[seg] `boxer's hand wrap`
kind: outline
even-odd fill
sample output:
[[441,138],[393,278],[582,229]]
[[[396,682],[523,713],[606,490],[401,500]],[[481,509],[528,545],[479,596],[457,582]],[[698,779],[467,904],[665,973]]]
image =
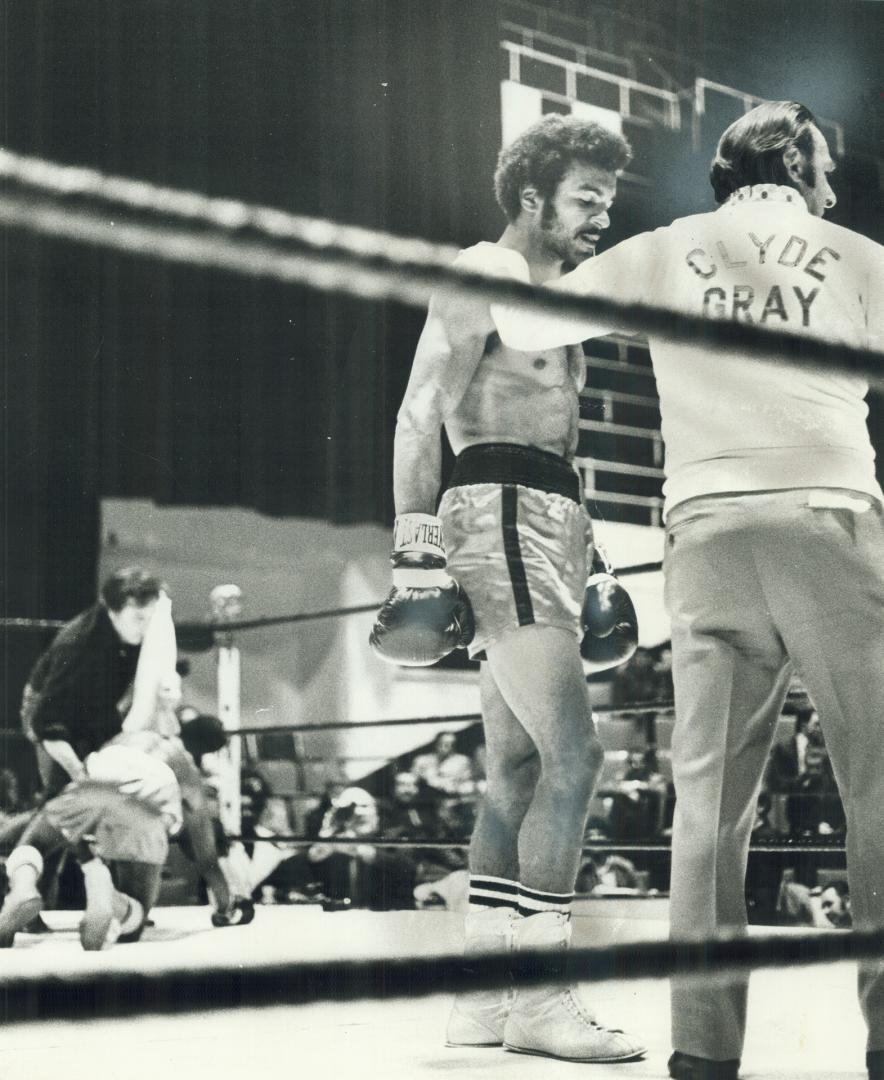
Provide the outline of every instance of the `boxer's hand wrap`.
[[601,672],[625,663],[635,653],[638,642],[638,630],[636,613],[629,594],[617,579],[603,549],[595,547],[591,569],[584,597],[583,614],[584,637],[581,646],[581,655],[592,673]]
[[428,666],[440,660],[454,649],[465,646],[473,639],[474,621],[468,598],[458,583],[448,575],[439,517],[423,514],[406,514],[396,518],[392,558],[393,572],[393,588],[378,615],[369,639],[373,651],[385,661],[407,666]]

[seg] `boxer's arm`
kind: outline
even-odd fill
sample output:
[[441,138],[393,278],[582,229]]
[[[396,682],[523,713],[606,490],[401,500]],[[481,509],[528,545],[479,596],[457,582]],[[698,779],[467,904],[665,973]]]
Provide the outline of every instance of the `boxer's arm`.
[[441,482],[442,427],[461,400],[475,373],[484,352],[488,334],[493,328],[487,306],[484,302],[437,296],[430,303],[427,320],[418,343],[409,383],[398,415],[394,444],[394,494],[396,514],[417,513],[434,514]]
[[122,726],[124,731],[133,732],[154,727],[161,687],[175,684],[177,649],[170,597],[162,590],[144,636],[138,659],[133,687],[132,702]]
[[[597,296],[625,303],[654,303],[647,274],[658,270],[650,247],[653,234],[641,234],[616,246],[603,254],[589,259],[569,273],[545,284],[551,290],[575,296]],[[636,333],[618,319],[575,316],[561,316],[533,311],[523,306],[491,304],[491,313],[501,340],[509,347],[525,351],[542,350],[576,344],[588,339],[616,332],[628,334]]]
[[48,755],[74,780],[82,779],[86,774],[84,764],[74,750],[70,743],[64,740],[42,740],[41,745]]
[[183,802],[183,826],[187,833],[193,855],[194,863],[211,891],[218,910],[225,911],[230,908],[232,900],[231,890],[221,867],[215,837],[214,823],[204,804],[194,806],[189,799]]

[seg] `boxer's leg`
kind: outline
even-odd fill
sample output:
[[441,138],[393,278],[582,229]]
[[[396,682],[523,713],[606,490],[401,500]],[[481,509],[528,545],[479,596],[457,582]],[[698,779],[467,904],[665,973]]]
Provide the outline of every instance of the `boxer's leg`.
[[535,748],[536,757],[534,790],[519,831],[518,850],[519,881],[532,891],[571,896],[576,880],[589,801],[605,755],[595,731],[584,673],[574,633],[559,627],[528,624],[504,635],[487,649],[489,670],[501,697]]
[[45,810],[41,809],[34,814],[21,833],[18,843],[7,858],[6,869],[9,890],[0,909],[0,948],[13,946],[15,933],[25,929],[43,907],[42,890],[44,871],[44,861],[66,844],[64,836],[49,820]]
[[487,786],[478,815],[470,846],[470,869],[473,874],[519,882],[518,842],[520,829],[533,798],[540,771],[540,758],[535,744],[504,699],[493,677],[488,663],[483,663],[480,675],[481,701],[486,750]]
[[[547,952],[550,975],[559,979],[570,939],[570,905],[579,864],[589,801],[605,755],[594,728],[586,682],[574,632],[563,627],[531,624],[509,632],[487,647],[488,663],[503,700],[525,730],[534,745],[540,769],[518,837],[521,918],[515,922],[515,947]],[[510,1050],[586,1062],[628,1061],[642,1055],[645,1048],[624,1032],[603,1027],[587,1010],[575,988],[555,982],[543,987],[518,987],[503,1031],[504,1045]]]
[[[539,758],[536,747],[500,693],[487,664],[483,663],[480,676],[481,701],[486,747],[487,786],[471,840],[469,910],[465,922],[465,956],[510,950],[512,943],[513,922],[517,912],[519,872],[518,841],[520,828],[532,799],[539,772]],[[448,1045],[496,1046],[502,1043],[504,1024],[512,1002],[511,989],[458,994],[448,1023],[446,1038]]]
[[162,881],[162,867],[158,865],[125,860],[114,862],[112,869],[112,875],[118,894],[135,903],[128,903],[126,911],[120,916],[119,942],[129,942],[138,940],[145,925],[149,914],[159,898]]

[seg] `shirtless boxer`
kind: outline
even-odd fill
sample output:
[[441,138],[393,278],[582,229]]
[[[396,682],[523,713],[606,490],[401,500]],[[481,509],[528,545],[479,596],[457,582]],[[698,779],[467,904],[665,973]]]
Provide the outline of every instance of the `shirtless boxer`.
[[[847,855],[855,926],[865,930],[884,927],[884,745],[880,717],[884,688],[884,510],[866,423],[868,382],[862,377],[653,338],[650,345],[659,394],[665,446],[665,599],[671,617],[676,720],[671,752],[677,799],[673,838],[671,920],[673,937],[690,938],[746,929],[744,881],[750,835],[761,778],[793,668],[816,705],[847,816]],[[761,104],[731,125],[720,140],[710,176],[719,210],[676,220],[671,226],[631,238],[555,283],[564,290],[665,306],[714,319],[734,319],[878,350],[884,349],[884,247],[822,218],[836,200],[828,179],[835,165],[812,113],[794,101]],[[673,983],[671,1076],[682,1080],[735,1080],[746,1026],[747,984],[741,977],[712,986],[680,981]],[[611,324],[552,319],[502,308],[498,323],[503,339],[550,348],[608,331]],[[867,1064],[870,1080],[884,1080],[884,962],[860,964],[859,994],[868,1029]]]
[[[481,699],[487,749],[487,788],[470,847],[470,907],[466,922],[466,954],[512,948],[549,950],[551,970],[560,970],[570,935],[570,908],[578,868],[588,804],[604,756],[592,720],[580,650],[582,606],[594,541],[573,461],[578,439],[579,393],[585,378],[585,358],[579,347],[526,352],[500,344],[487,303],[438,296],[432,300],[397,423],[394,454],[395,523],[393,593],[378,618],[371,643],[387,659],[426,664],[468,640],[470,655],[481,659]],[[509,222],[498,243],[481,243],[460,253],[455,266],[544,282],[593,254],[630,151],[623,138],[591,122],[549,115],[502,151],[495,178],[496,197]],[[572,988],[554,986],[460,996],[446,1030],[449,1045],[493,1046],[586,1062],[626,1061],[644,1053],[636,1039],[597,1024]],[[458,460],[438,509],[443,425]],[[451,616],[442,649],[436,653],[434,610],[442,604]]]

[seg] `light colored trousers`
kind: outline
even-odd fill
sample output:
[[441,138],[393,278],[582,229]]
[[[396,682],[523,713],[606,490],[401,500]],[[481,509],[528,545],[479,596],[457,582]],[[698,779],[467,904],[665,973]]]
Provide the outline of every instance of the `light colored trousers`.
[[[681,503],[669,514],[664,562],[666,606],[671,616],[676,717],[671,754],[676,794],[671,881],[671,938],[700,940],[721,930],[744,932],[747,922],[744,888],[749,841],[761,779],[793,668],[805,685],[817,709],[846,812],[848,866],[854,925],[861,930],[884,926],[884,520],[880,503],[858,493],[816,489],[709,496]],[[740,1058],[745,1030],[748,977],[711,982],[675,979],[672,986],[672,1033],[674,1050],[715,1060]],[[884,963],[861,964],[858,993],[869,1031],[868,1050],[884,1049]],[[825,506],[838,499],[845,503],[858,498],[860,510]],[[795,996],[801,993],[796,971]]]

